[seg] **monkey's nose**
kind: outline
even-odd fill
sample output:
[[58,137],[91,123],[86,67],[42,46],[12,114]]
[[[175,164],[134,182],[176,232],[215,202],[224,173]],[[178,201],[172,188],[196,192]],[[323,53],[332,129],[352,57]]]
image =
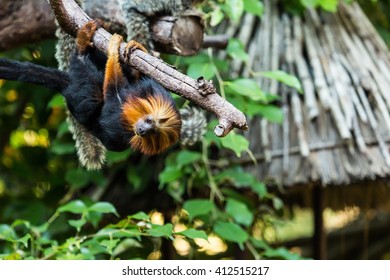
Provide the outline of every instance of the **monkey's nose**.
[[153,133],[154,131],[154,129],[153,124],[143,121],[144,120],[139,120],[136,124],[135,129],[135,133],[140,136],[143,137],[147,136]]

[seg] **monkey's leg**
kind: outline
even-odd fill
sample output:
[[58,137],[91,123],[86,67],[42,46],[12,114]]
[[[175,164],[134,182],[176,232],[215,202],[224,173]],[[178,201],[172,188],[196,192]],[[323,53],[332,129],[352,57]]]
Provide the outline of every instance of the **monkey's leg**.
[[121,67],[119,59],[119,51],[120,45],[123,41],[122,35],[114,34],[111,38],[109,43],[108,50],[108,58],[106,64],[104,81],[103,88],[103,94],[106,98],[106,94],[110,91],[116,92],[125,82],[124,76]]

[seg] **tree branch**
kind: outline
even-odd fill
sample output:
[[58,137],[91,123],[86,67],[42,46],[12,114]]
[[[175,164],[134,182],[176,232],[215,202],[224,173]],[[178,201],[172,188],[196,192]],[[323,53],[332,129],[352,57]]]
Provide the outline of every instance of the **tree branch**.
[[[54,32],[56,28],[54,15],[52,9],[46,0],[30,0],[18,1],[0,0],[0,38],[0,51],[5,51],[18,46],[28,43],[33,43],[42,40],[55,38]],[[185,14],[175,17],[159,17],[151,22],[152,36],[157,51],[182,55],[193,55],[197,53],[200,47],[226,48],[229,37],[221,35],[205,36],[202,41],[203,27],[200,20],[194,16]],[[118,0],[85,0],[85,11],[92,18],[102,20],[105,24],[105,28],[112,33],[126,34],[125,21],[121,10],[118,6]],[[196,33],[191,32],[196,29]],[[180,41],[175,39],[180,38]]]
[[[234,128],[247,129],[247,122],[244,114],[237,109],[231,104],[217,94],[216,90],[212,83],[202,78],[195,80],[177,71],[159,59],[139,50],[135,50],[126,59],[125,54],[125,44],[123,43],[120,49],[120,59],[123,61],[128,61],[128,64],[143,73],[152,77],[168,89],[193,102],[204,109],[209,111],[215,114],[219,120],[219,124],[215,127],[214,132],[217,136],[222,137],[228,134]],[[90,20],[87,14],[72,0],[49,0],[50,4],[61,27],[69,34],[76,36],[77,30]],[[111,34],[102,28],[98,28],[93,38],[94,46],[106,54],[108,45]]]

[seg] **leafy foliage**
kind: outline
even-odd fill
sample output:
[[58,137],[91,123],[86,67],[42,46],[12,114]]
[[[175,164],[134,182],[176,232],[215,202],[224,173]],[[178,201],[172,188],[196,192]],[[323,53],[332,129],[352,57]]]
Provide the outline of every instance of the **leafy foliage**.
[[[265,184],[229,159],[246,156],[253,157],[249,149],[249,141],[241,134],[233,132],[221,139],[208,132],[202,142],[191,148],[173,149],[163,156],[147,158],[130,151],[108,153],[107,168],[99,172],[90,172],[79,168],[75,153],[74,144],[65,121],[64,101],[61,95],[39,87],[12,82],[0,81],[0,124],[2,133],[0,141],[0,250],[2,259],[126,259],[167,258],[173,255],[177,258],[208,258],[235,258],[232,248],[236,246],[251,253],[253,258],[271,258],[294,259],[300,257],[284,249],[273,249],[262,234],[269,223],[262,222],[264,214],[281,214],[283,209],[283,202],[266,188]],[[218,59],[210,50],[189,58],[165,57],[172,63],[195,79],[200,76],[214,80],[222,95],[250,117],[261,116],[276,122],[281,122],[283,117],[281,110],[271,102],[277,100],[276,93],[264,93],[255,80],[241,77],[232,80],[229,74],[229,62],[233,60],[248,61],[248,55],[243,44],[238,39],[231,39],[226,52],[227,60]],[[215,26],[228,18],[234,24],[238,24],[244,12],[249,12],[261,18],[263,11],[262,1],[254,0],[228,0],[224,1],[207,1],[202,7],[211,26]],[[54,42],[50,41],[36,46],[18,49],[1,55],[53,66]],[[301,90],[299,81],[284,72],[277,71],[252,74],[274,79]],[[207,253],[206,246],[217,238],[224,246],[218,246],[212,254]],[[216,122],[211,120],[207,131],[211,131]]]
[[323,11],[332,12],[336,12],[337,10],[338,4],[341,2],[351,3],[354,0],[283,0],[286,9],[294,13],[300,13],[304,11],[305,9],[314,8],[319,8],[325,10]]

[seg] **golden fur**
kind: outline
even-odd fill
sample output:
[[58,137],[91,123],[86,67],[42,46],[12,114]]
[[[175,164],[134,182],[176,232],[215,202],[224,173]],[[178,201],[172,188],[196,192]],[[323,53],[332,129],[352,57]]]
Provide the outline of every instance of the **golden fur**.
[[[157,154],[162,152],[170,146],[177,142],[180,136],[181,122],[181,118],[178,112],[171,102],[172,101],[166,100],[161,94],[144,98],[131,97],[124,103],[122,111],[122,119],[127,127],[134,132],[134,136],[130,139],[130,144],[133,149],[139,150],[143,153],[149,155]],[[151,116],[155,123],[156,133],[143,137],[135,133],[134,128],[138,120],[146,117]]]

